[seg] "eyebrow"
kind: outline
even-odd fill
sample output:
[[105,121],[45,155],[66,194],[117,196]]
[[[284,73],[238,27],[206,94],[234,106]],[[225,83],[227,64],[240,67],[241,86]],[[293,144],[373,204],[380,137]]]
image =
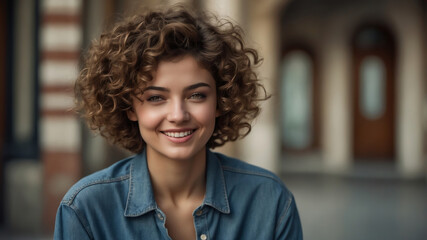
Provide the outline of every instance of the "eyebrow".
[[189,86],[184,89],[187,90],[192,90],[196,89],[200,87],[207,87],[211,88],[211,86],[210,85],[206,83],[200,82],[201,83],[197,83]]
[[[206,83],[201,82],[189,86],[184,89],[185,91],[192,90],[196,89],[200,87],[207,87],[211,88],[211,86],[210,85]],[[142,92],[143,93],[148,90],[152,90],[166,92],[170,92],[170,89],[163,87],[153,86],[149,86],[145,88],[144,88]]]

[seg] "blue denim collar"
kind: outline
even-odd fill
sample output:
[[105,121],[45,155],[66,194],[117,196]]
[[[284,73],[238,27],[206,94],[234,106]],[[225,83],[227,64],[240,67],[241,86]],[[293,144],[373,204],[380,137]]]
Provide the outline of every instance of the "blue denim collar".
[[[124,215],[127,217],[135,217],[143,215],[151,211],[158,209],[158,207],[155,201],[153,191],[146,160],[146,153],[145,151],[135,156],[130,165],[130,172],[129,191]],[[219,211],[226,214],[230,214],[230,210],[225,181],[220,161],[215,154],[208,150],[207,151],[207,172],[206,191],[205,198],[201,207],[205,206],[210,206]]]
[[206,192],[204,201],[202,207],[205,205],[210,206],[219,211],[225,214],[229,214],[230,210],[228,198],[227,193],[227,189],[223,171],[221,163],[217,156],[211,151],[207,150],[207,158],[206,156],[207,162],[206,173],[207,177],[206,182]]

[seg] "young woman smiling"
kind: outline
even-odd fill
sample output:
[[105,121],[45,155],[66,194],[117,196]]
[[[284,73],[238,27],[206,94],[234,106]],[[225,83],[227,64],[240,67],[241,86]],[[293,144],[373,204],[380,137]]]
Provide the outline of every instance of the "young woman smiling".
[[211,19],[192,13],[183,7],[176,7],[159,11],[151,11],[123,21],[110,31],[102,34],[100,40],[93,43],[87,56],[84,67],[76,83],[77,108],[87,120],[91,128],[98,131],[109,140],[137,154],[114,164],[108,168],[84,178],[74,185],[63,198],[58,210],[55,227],[55,239],[175,239],[302,239],[301,226],[294,198],[277,176],[265,170],[209,150],[248,134],[251,128],[250,123],[259,113],[258,102],[267,98],[264,90],[252,68],[259,63],[257,52],[245,46],[238,27],[228,22],[213,24]]

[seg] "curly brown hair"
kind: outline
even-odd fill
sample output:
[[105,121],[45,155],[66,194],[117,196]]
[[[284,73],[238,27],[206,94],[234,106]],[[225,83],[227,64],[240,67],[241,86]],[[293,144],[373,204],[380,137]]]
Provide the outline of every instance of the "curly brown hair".
[[132,97],[148,82],[152,80],[153,74],[160,61],[174,60],[185,55],[192,55],[201,66],[209,70],[216,82],[217,98],[217,107],[220,115],[216,120],[214,132],[207,144],[208,147],[213,148],[247,135],[251,129],[251,122],[260,112],[258,102],[268,98],[265,90],[253,69],[261,61],[256,50],[245,47],[241,28],[227,20],[209,17],[204,14],[196,14],[181,6],[177,6],[164,10],[155,10],[129,18],[116,25],[113,29],[102,34],[99,40],[93,42],[84,60],[83,68],[76,82],[75,88],[76,100],[76,108],[86,119],[90,128],[97,131],[109,141],[135,153],[141,152],[144,148],[145,144],[140,134],[137,122],[129,121],[127,111],[132,110]]

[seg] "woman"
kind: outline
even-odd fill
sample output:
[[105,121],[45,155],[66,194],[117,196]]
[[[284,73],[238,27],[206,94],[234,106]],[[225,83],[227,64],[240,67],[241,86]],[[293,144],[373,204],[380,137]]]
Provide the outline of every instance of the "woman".
[[55,239],[202,239],[302,239],[301,226],[297,209],[292,195],[275,175],[267,171],[209,150],[248,134],[251,128],[250,122],[259,114],[258,102],[267,98],[265,92],[252,68],[260,62],[256,50],[245,47],[240,29],[229,22],[216,20],[217,25],[211,23],[212,19],[193,14],[181,6],[161,11],[152,11],[123,21],[112,30],[101,35],[100,40],[93,43],[86,58],[85,64],[76,84],[77,107],[87,120],[91,128],[98,131],[110,141],[136,154],[81,180],[70,189],[63,199],[58,209],[55,227]]

